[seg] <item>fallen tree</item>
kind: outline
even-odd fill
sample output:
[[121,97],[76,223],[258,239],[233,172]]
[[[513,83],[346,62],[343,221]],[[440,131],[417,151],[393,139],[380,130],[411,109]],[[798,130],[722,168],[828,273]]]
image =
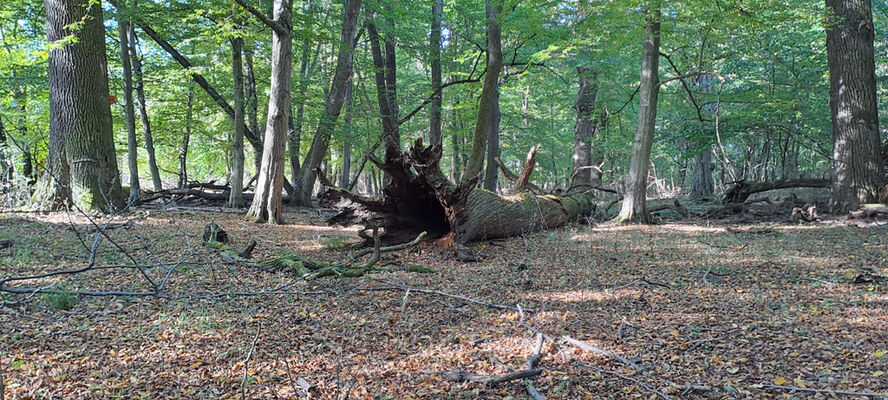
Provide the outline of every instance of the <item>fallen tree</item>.
[[753,194],[778,189],[807,187],[816,188],[825,188],[829,187],[829,179],[797,179],[795,180],[782,180],[766,182],[750,182],[745,180],[737,182],[726,192],[722,204],[736,203],[744,203]]
[[[428,232],[429,238],[438,238],[442,247],[456,250],[458,258],[471,258],[465,246],[470,241],[506,237],[556,227],[594,210],[591,191],[561,195],[537,195],[527,192],[520,192],[513,195],[503,196],[487,190],[476,188],[477,177],[456,185],[441,172],[439,164],[442,153],[441,145],[424,147],[420,139],[407,151],[384,163],[371,159],[377,166],[388,174],[390,182],[385,188],[381,199],[367,198],[340,188],[330,187],[321,196],[322,203],[343,210],[329,221],[339,224],[363,222],[367,226],[381,227],[384,233],[380,237],[383,242],[388,244],[408,242],[422,232]],[[530,176],[534,158],[529,156],[522,176]],[[361,234],[366,239],[370,239],[365,232]]]

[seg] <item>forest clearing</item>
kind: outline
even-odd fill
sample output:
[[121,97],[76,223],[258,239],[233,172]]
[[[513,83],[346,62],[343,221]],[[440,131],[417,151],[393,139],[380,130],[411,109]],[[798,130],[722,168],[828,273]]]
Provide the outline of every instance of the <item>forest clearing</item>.
[[737,398],[888,399],[888,6],[888,2],[867,0],[408,0],[5,0],[0,3],[0,399],[732,399]]

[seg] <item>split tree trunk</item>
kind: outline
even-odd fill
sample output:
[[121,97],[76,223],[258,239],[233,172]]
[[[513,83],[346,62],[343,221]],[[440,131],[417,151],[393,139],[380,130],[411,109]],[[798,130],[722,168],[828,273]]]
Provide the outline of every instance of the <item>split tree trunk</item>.
[[132,61],[134,85],[139,105],[139,111],[140,117],[148,160],[148,164],[152,179],[152,183],[155,191],[162,190],[162,182],[157,164],[153,139],[153,135],[151,129],[150,120],[148,116],[142,69],[141,55],[139,49],[138,37],[135,32],[131,24],[129,24],[129,33],[130,57]]
[[830,101],[834,142],[831,203],[833,212],[846,212],[856,208],[858,204],[876,201],[883,184],[884,174],[880,151],[880,142],[874,66],[874,27],[870,0],[826,0],[827,13],[831,16],[827,22],[827,47],[830,82]]
[[285,150],[288,134],[288,123],[290,108],[290,95],[292,60],[292,4],[287,0],[274,0],[273,10],[272,63],[270,90],[265,136],[263,142],[262,160],[256,183],[255,194],[246,218],[256,222],[283,223],[282,202],[283,184],[286,165],[285,160]]
[[123,91],[124,97],[124,111],[127,134],[127,148],[130,190],[128,202],[134,205],[139,205],[141,194],[138,166],[138,148],[136,134],[133,98],[132,68],[129,50],[129,34],[130,26],[127,20],[122,16],[123,8],[118,11],[118,26],[120,46],[120,56],[123,73],[124,87]]
[[301,168],[294,198],[295,204],[303,206],[311,206],[311,197],[317,176],[317,170],[327,152],[330,139],[345,100],[347,82],[351,77],[352,73],[354,46],[354,39],[356,32],[357,22],[362,0],[349,0],[345,8],[339,43],[339,52],[332,82],[313,142]]
[[614,222],[619,223],[634,221],[645,223],[650,223],[650,218],[646,206],[647,179],[657,114],[657,101],[659,90],[658,65],[659,61],[660,33],[660,12],[659,3],[655,2],[647,12],[644,30],[642,63],[640,85],[640,104],[638,121],[629,173],[629,180],[621,209]]
[[[66,200],[68,192],[75,205],[86,211],[109,211],[121,208],[124,204],[114,145],[110,107],[103,19],[101,6],[85,0],[45,0],[47,38],[50,43],[54,43],[76,33],[79,41],[49,50],[50,134],[50,160],[54,156],[66,159],[67,163],[51,162],[51,186],[45,194],[52,205],[57,205]],[[71,29],[72,24],[83,24],[75,33]]]
[[480,99],[471,153],[462,176],[462,183],[479,177],[484,163],[485,153],[488,149],[488,141],[493,130],[498,130],[499,124],[499,103],[498,80],[503,67],[501,41],[501,32],[497,19],[502,10],[501,6],[494,6],[491,0],[486,0],[487,37],[488,46],[487,57],[487,66]]

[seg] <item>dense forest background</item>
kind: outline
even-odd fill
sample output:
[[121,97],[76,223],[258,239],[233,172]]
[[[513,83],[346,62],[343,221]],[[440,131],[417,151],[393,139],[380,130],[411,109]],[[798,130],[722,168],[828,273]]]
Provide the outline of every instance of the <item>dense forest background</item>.
[[[663,5],[659,73],[662,82],[650,174],[650,197],[668,197],[696,191],[704,197],[722,191],[735,181],[828,177],[832,147],[824,5],[821,1],[680,1]],[[233,128],[229,116],[189,75],[198,72],[230,104],[234,92],[232,49],[233,39],[243,39],[247,124],[261,139],[268,108],[271,61],[270,29],[231,1],[141,1],[124,11],[103,2],[115,144],[124,186],[127,182],[127,131],[118,21],[134,21],[134,58],[138,106],[144,108],[145,118],[136,118],[139,172],[143,190],[175,187],[189,181],[230,182]],[[638,111],[639,76],[644,15],[637,2],[505,1],[497,19],[501,28],[503,65],[499,86],[499,150],[505,165],[519,170],[528,148],[541,143],[534,180],[547,190],[569,187],[574,168],[578,89],[582,75],[594,87],[593,104],[596,123],[590,160],[605,187],[621,181],[627,174]],[[386,55],[392,51],[401,143],[423,137],[428,144],[435,89],[429,33],[436,14],[441,18],[440,71],[443,83],[441,113],[444,154],[441,170],[458,179],[471,151],[487,51],[485,8],[474,1],[380,2],[366,1],[359,20],[350,90],[321,167],[333,182],[349,183],[361,171],[354,188],[361,193],[379,194],[383,176],[364,154],[382,159],[383,147],[377,143],[382,132],[371,37],[379,36]],[[0,118],[8,136],[3,149],[17,186],[35,182],[48,157],[49,99],[46,68],[49,47],[46,40],[43,1],[17,0],[0,4]],[[344,4],[338,1],[312,0],[293,4],[292,98],[287,160],[297,165],[309,150],[335,71]],[[888,3],[873,2],[877,85],[882,132],[886,132],[888,81]],[[256,175],[257,148],[246,145],[244,182]],[[186,70],[150,36],[163,39],[192,64]],[[19,192],[7,192],[5,202],[24,205],[29,200]],[[374,21],[376,36],[366,32],[369,21]],[[271,2],[262,2],[257,9],[269,9]],[[500,177],[500,189],[511,184]]]

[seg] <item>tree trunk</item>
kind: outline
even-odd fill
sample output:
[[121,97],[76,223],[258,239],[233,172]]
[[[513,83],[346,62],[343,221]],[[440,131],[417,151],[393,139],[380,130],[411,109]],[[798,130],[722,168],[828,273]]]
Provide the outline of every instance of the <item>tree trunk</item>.
[[442,8],[443,0],[434,0],[431,9],[432,17],[430,37],[430,50],[431,78],[432,90],[435,91],[431,104],[429,119],[430,128],[429,133],[430,145],[441,144],[442,140],[441,132],[442,126],[442,92],[440,88],[442,84],[441,51],[442,32],[441,21]]
[[712,177],[713,164],[712,163],[712,150],[708,148],[694,157],[694,164],[690,197],[695,199],[708,198],[712,197],[714,188]]
[[245,118],[243,81],[244,81],[242,54],[244,45],[244,38],[239,36],[231,39],[232,49],[232,72],[234,87],[234,109],[235,115],[233,123],[231,170],[231,178],[229,198],[227,205],[233,208],[240,208],[244,206],[243,188],[244,170],[244,120]]
[[647,179],[657,114],[657,101],[659,90],[658,68],[660,40],[660,10],[659,3],[655,2],[647,12],[644,30],[643,49],[640,84],[640,102],[638,124],[635,136],[629,174],[629,180],[620,211],[613,222],[620,223],[634,221],[645,223],[650,223],[650,218],[646,206]]
[[14,171],[13,163],[9,154],[9,147],[7,141],[7,133],[2,121],[0,118],[0,182],[5,183],[11,182],[13,179],[13,169]]
[[50,157],[64,154],[68,164],[59,163],[51,168],[56,185],[64,186],[61,190],[50,190],[53,203],[58,204],[66,199],[66,186],[70,188],[70,194],[74,204],[85,211],[111,211],[124,205],[114,145],[110,107],[103,19],[101,6],[84,0],[45,0],[47,38],[50,44],[63,39],[73,33],[70,29],[71,24],[83,24],[76,33],[80,40],[62,47],[52,48],[49,52],[50,132]]
[[273,29],[272,46],[272,65],[269,102],[261,165],[256,183],[255,194],[246,218],[255,222],[283,223],[282,204],[282,197],[285,168],[285,148],[288,136],[288,118],[290,110],[290,95],[292,60],[292,30],[291,3],[287,0],[275,0],[273,7],[273,19],[278,25],[279,29]]
[[[250,46],[245,45],[243,53],[244,65],[244,76],[246,117],[248,121],[248,126],[251,131],[258,133],[259,129],[258,118],[258,99],[253,60],[253,48],[252,41]],[[254,156],[253,160],[254,166],[254,170],[257,174],[261,166],[261,148],[254,152]]]
[[[559,226],[594,209],[589,192],[560,196],[538,196],[525,192],[509,196],[501,196],[487,190],[475,188],[477,178],[455,185],[446,178],[438,166],[443,151],[440,145],[424,147],[420,138],[407,153],[379,166],[387,171],[392,180],[382,200],[378,201],[333,188],[327,190],[322,197],[322,204],[337,204],[342,198],[351,200],[351,204],[330,222],[353,222],[358,215],[369,220],[368,226],[382,227],[384,233],[379,237],[386,244],[406,243],[422,232],[427,232],[429,238],[445,238],[442,244],[453,245],[458,252],[469,241],[506,237]],[[529,176],[530,172],[526,170],[521,174]]]
[[132,68],[129,49],[129,33],[130,27],[128,21],[121,15],[124,10],[120,9],[118,12],[118,26],[120,46],[120,55],[124,81],[124,108],[125,120],[127,131],[127,144],[130,191],[128,202],[138,206],[141,195],[138,167],[138,149],[135,124],[135,112],[133,100],[133,95]]
[[765,182],[759,182],[741,181],[737,182],[726,192],[723,200],[723,204],[736,203],[743,203],[753,194],[778,189],[806,187],[817,188],[824,188],[829,186],[829,182],[824,179],[797,179],[795,180],[785,180]]
[[[383,129],[383,140],[385,147],[385,160],[391,158],[400,153],[399,123],[397,107],[395,102],[396,88],[390,86],[394,85],[396,81],[388,76],[395,72],[394,66],[389,67],[389,39],[385,40],[386,53],[383,54],[377,29],[374,23],[370,22],[367,26],[371,44],[371,52],[374,65],[378,104],[380,111],[380,118]],[[394,64],[394,56],[391,56],[392,64]],[[391,45],[392,54],[395,46]]]
[[585,67],[578,67],[577,71],[579,78],[579,86],[576,104],[577,119],[574,134],[573,169],[573,178],[570,183],[571,187],[582,185],[593,185],[592,154],[592,140],[598,131],[599,123],[596,111],[596,101],[598,86],[598,71]]
[[317,169],[327,152],[330,139],[345,100],[347,82],[351,79],[352,72],[354,45],[354,39],[356,32],[357,22],[362,0],[348,0],[345,10],[339,43],[339,51],[333,79],[318,126],[313,142],[301,169],[294,201],[300,206],[311,206],[311,197],[317,176]]
[[497,20],[502,10],[501,6],[492,4],[494,0],[486,0],[487,42],[488,42],[487,65],[478,111],[478,116],[474,132],[471,154],[462,177],[463,183],[479,176],[483,166],[485,153],[488,149],[487,141],[494,135],[490,132],[499,129],[499,102],[498,79],[503,67],[500,28]]
[[342,167],[339,182],[339,187],[348,189],[350,181],[351,157],[351,145],[353,124],[352,123],[353,93],[353,84],[351,80],[349,80],[347,89],[346,102],[346,110],[344,118],[344,132],[345,136],[343,145],[342,162]]
[[145,140],[145,147],[148,157],[148,164],[152,179],[153,186],[155,191],[162,191],[162,182],[157,164],[150,122],[147,110],[147,105],[144,87],[141,57],[138,37],[130,24],[128,31],[129,31],[130,52],[132,63],[135,88],[139,105],[139,111],[141,123]]
[[184,188],[187,184],[187,156],[193,120],[193,84],[189,83],[186,104],[185,129],[180,148],[178,150],[178,188]]
[[874,27],[870,0],[826,0],[827,13],[830,17],[827,22],[827,47],[830,84],[830,100],[834,146],[832,177],[831,207],[834,212],[846,212],[856,208],[861,203],[867,203],[876,201],[885,177],[881,160],[874,63]]

